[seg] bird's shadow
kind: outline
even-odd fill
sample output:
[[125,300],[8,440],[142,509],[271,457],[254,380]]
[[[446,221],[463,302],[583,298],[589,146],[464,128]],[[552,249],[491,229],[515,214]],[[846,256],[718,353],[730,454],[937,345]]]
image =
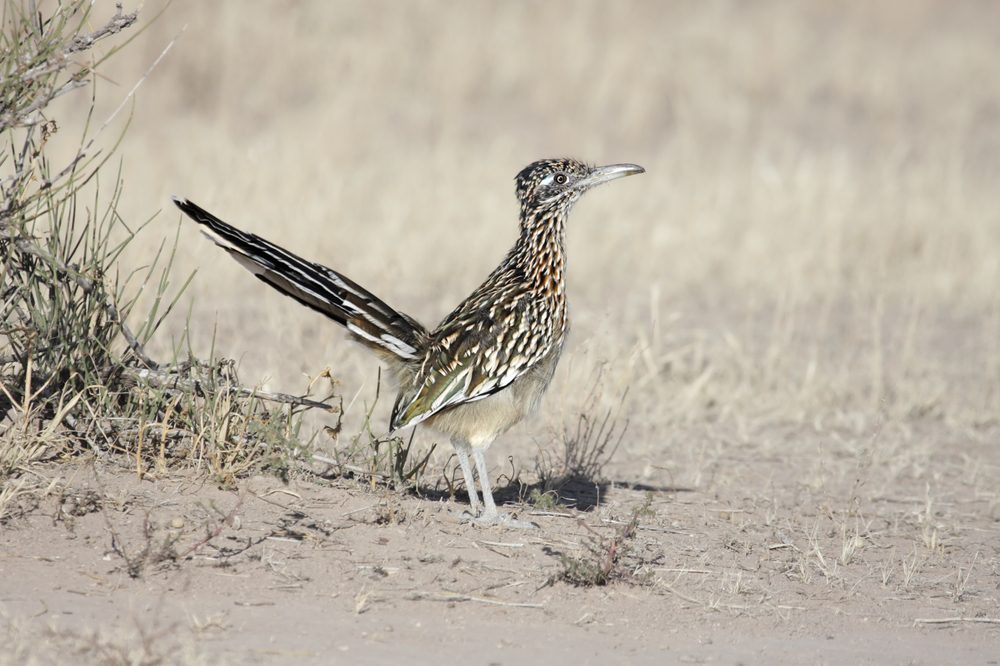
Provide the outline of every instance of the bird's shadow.
[[14,405],[5,393],[0,395],[0,422],[1,422],[7,419],[10,412]]
[[[598,480],[572,475],[542,479],[529,483],[521,480],[520,473],[512,476],[502,475],[493,489],[494,500],[499,505],[529,506],[538,510],[571,509],[589,513],[604,503],[612,490],[634,491],[643,493],[674,494],[694,491],[694,488],[674,485],[655,485],[625,480],[605,479]],[[456,500],[469,503],[469,495],[456,470],[450,474],[446,471],[432,484],[422,482],[400,489],[405,494],[425,500],[438,501]],[[322,478],[354,478],[354,472],[329,474],[318,473]]]
[[[693,491],[693,488],[670,485],[656,485],[620,480],[595,480],[570,476],[561,478],[541,480],[531,483],[525,483],[518,478],[502,480],[494,490],[493,495],[497,505],[528,505],[540,510],[550,510],[571,509],[584,512],[592,511],[604,503],[611,490],[628,490],[645,493],[673,494]],[[464,503],[468,501],[468,494],[464,484],[457,483],[451,489],[426,485],[410,488],[408,492],[414,496],[431,501],[457,500]]]
[[673,486],[663,486],[616,480],[597,480],[571,476],[541,480],[530,484],[515,480],[498,489],[495,495],[498,504],[521,504],[528,503],[542,509],[548,508],[555,509],[563,508],[586,512],[592,511],[604,503],[611,489],[655,493],[665,493],[692,492],[693,488]]

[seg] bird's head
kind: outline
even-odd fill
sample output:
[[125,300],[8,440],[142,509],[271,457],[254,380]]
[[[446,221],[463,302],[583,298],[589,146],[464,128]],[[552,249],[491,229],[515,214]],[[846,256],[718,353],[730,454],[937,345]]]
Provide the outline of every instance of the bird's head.
[[517,196],[521,205],[522,213],[533,211],[559,209],[566,210],[574,204],[584,192],[597,185],[619,178],[644,172],[643,168],[634,164],[616,164],[594,167],[574,159],[547,159],[534,162],[518,173],[515,179]]

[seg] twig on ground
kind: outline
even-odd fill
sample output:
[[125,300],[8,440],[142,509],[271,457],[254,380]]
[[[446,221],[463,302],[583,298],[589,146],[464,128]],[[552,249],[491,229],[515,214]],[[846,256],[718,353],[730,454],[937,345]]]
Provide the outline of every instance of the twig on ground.
[[1000,618],[984,617],[965,617],[958,616],[954,617],[934,618],[917,618],[913,620],[914,625],[923,624],[941,624],[964,623],[1000,624]]
[[712,610],[720,610],[722,609],[740,611],[748,611],[756,607],[747,605],[720,603],[713,601],[706,601],[700,600],[685,594],[677,590],[670,585],[661,581],[659,586],[681,599],[690,603]]
[[430,593],[421,591],[416,591],[408,594],[405,599],[416,601],[424,600],[442,602],[464,602],[468,601],[499,606],[525,608],[534,608],[539,609],[544,608],[544,604],[539,603],[517,602],[508,602],[492,599],[462,594],[451,593],[441,594]]
[[[636,529],[640,530],[658,532],[672,534],[677,534],[688,535],[689,533],[681,530],[677,530],[668,528],[664,528],[656,526],[637,524]],[[604,523],[615,525],[629,525],[629,522],[607,518],[603,518],[600,520]]]
[[655,572],[656,571],[671,573],[680,573],[703,574],[712,574],[716,572],[710,570],[704,569],[676,568],[654,567]]
[[230,511],[221,517],[211,529],[207,531],[205,536],[182,552],[177,554],[176,560],[181,561],[193,555],[220,535],[225,528],[233,524],[238,512],[243,506],[245,496],[241,494],[236,503]]
[[379,506],[380,502],[377,502],[370,505],[341,514],[341,517],[346,517],[372,509]]
[[499,542],[482,540],[478,540],[478,543],[489,546],[502,547],[517,548],[521,548],[526,545],[523,543],[515,543]]

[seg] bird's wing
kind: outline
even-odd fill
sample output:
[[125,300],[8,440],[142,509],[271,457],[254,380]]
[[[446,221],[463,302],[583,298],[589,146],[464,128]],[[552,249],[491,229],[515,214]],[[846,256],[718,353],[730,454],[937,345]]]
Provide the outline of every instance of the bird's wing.
[[480,400],[507,387],[542,359],[551,347],[550,336],[538,335],[534,328],[544,316],[529,294],[524,293],[511,297],[498,299],[481,309],[469,308],[456,310],[434,334],[423,365],[410,384],[402,389],[393,410],[391,425],[393,430],[415,425],[441,411],[459,404]]

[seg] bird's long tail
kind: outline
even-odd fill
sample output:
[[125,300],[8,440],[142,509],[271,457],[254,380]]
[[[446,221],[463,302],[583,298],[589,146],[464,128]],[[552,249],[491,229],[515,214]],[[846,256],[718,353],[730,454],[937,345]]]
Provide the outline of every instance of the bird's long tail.
[[325,315],[344,326],[360,341],[389,359],[405,362],[417,360],[427,337],[427,331],[412,318],[399,312],[371,293],[343,275],[321,265],[304,259],[256,235],[240,231],[186,199],[174,197],[173,201],[185,214],[208,230],[212,239],[259,279],[299,302]]

